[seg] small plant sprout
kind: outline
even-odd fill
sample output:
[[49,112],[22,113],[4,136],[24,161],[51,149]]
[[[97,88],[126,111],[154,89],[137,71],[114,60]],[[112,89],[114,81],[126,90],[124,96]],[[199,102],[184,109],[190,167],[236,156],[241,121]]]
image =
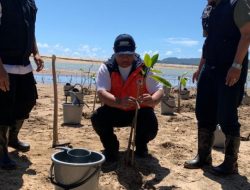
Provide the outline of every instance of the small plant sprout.
[[142,74],[144,77],[145,78],[149,72],[150,71],[154,74],[151,76],[149,76],[155,80],[155,81],[159,82],[165,86],[171,88],[171,83],[162,77],[157,74],[161,74],[163,73],[159,70],[157,70],[153,69],[153,68],[155,64],[158,60],[159,54],[156,54],[151,57],[150,56],[149,54],[145,54],[144,59],[144,63],[146,67],[142,70]]
[[185,77],[187,73],[186,71],[185,73],[178,77],[180,87],[180,91],[182,89],[184,89],[186,88],[187,81],[188,79],[189,78]]
[[180,103],[181,96],[180,98],[182,89],[185,90],[187,90],[186,87],[187,82],[188,78],[184,76],[186,76],[188,72],[186,72],[184,73],[180,76],[178,76],[179,83],[178,88],[179,88],[178,91],[178,113],[180,113],[180,107],[181,101]]
[[90,78],[91,78],[95,85],[96,81],[96,73],[92,73],[94,74],[91,74]]
[[81,73],[81,82],[79,83],[83,84],[83,77],[84,69],[82,68],[79,69]]

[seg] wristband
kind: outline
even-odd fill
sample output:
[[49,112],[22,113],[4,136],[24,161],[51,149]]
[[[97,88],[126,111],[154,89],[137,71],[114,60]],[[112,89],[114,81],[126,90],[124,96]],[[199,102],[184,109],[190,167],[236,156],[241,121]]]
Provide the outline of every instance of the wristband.
[[234,62],[233,61],[232,67],[237,69],[240,70],[242,69],[242,64],[241,64]]

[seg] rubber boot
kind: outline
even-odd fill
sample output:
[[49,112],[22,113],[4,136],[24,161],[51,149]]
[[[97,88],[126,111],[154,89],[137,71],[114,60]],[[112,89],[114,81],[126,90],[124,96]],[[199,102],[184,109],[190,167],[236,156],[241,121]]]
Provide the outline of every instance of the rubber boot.
[[16,163],[12,160],[10,158],[8,154],[8,146],[7,148],[8,140],[7,138],[8,134],[8,126],[2,126],[1,124],[0,129],[0,168],[5,170],[9,170],[16,169]]
[[104,149],[103,153],[105,157],[105,161],[108,162],[114,162],[118,161],[119,157],[119,140],[118,142],[117,138],[115,134],[113,134],[108,138],[104,135],[100,136],[101,141],[103,145]]
[[198,152],[194,159],[186,161],[184,164],[184,168],[192,169],[196,169],[201,168],[204,166],[211,166],[212,164],[212,159],[211,154],[214,138],[214,133],[205,128],[198,128]]
[[105,147],[105,151],[104,149],[103,153],[105,157],[105,161],[108,162],[114,162],[118,161],[119,157],[119,141],[114,141],[116,142],[112,145],[114,146],[103,146]]
[[216,175],[228,175],[238,173],[238,162],[237,164],[238,155],[240,144],[240,137],[235,137],[228,135],[226,135],[225,150],[225,157],[223,163],[216,167],[214,167],[212,168],[212,172]]
[[17,150],[22,152],[26,152],[30,150],[30,145],[21,141],[19,141],[18,136],[20,130],[23,124],[24,120],[17,120],[15,125],[10,128],[9,133],[9,141],[8,146],[13,148]]

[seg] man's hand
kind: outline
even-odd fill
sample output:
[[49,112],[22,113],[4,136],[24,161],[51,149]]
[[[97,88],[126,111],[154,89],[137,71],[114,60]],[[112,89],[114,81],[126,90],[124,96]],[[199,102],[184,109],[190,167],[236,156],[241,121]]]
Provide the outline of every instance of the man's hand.
[[197,82],[200,74],[200,70],[199,69],[197,70],[193,73],[192,82],[194,83],[196,80]]
[[130,96],[131,97],[120,98],[122,99],[117,99],[116,101],[119,107],[122,108],[129,109],[127,108],[135,107],[136,105],[136,99]]
[[149,106],[151,107],[154,107],[155,106],[155,102],[150,94],[145,94],[141,95],[138,99],[139,103],[143,103],[141,104]]
[[3,92],[9,91],[9,79],[8,74],[5,70],[2,64],[0,66],[0,90],[5,91]]
[[42,70],[44,67],[44,62],[42,58],[41,58],[39,54],[35,54],[34,56],[34,60],[37,66],[36,72],[37,71],[38,72]]
[[240,77],[241,71],[242,70],[232,67],[228,70],[228,71],[226,79],[226,83],[225,84],[231,87],[232,86],[237,83]]

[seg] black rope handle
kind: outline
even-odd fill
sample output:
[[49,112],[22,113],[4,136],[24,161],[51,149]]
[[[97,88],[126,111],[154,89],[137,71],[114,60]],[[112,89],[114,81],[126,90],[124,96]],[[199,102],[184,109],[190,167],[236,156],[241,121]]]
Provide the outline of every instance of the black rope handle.
[[90,180],[99,170],[102,167],[98,166],[97,166],[95,171],[85,179],[84,180],[85,176],[84,176],[79,180],[80,182],[75,183],[67,185],[65,185],[55,181],[54,168],[54,164],[53,162],[50,168],[50,174],[49,178],[51,182],[51,183],[64,189],[64,190],[68,190],[76,188],[84,184]]

